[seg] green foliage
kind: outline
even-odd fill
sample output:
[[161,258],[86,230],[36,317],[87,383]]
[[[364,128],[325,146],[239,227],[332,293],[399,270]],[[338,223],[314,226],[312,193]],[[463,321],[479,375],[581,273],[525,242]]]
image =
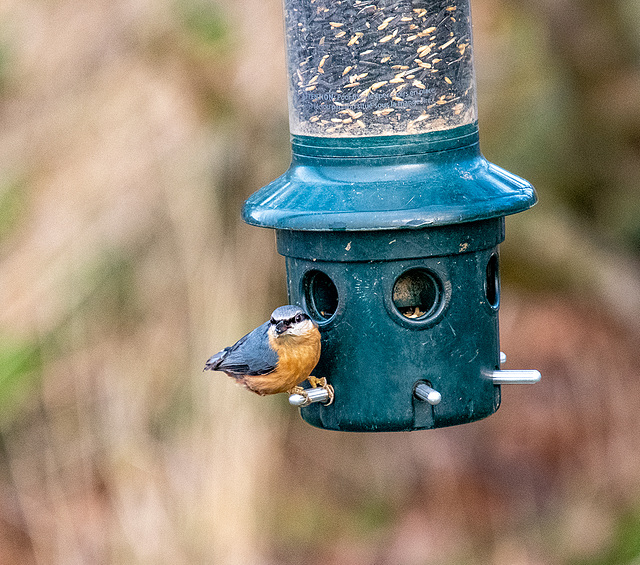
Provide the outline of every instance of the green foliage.
[[317,532],[322,532],[324,536],[337,535],[336,525],[340,522],[329,508],[318,492],[306,492],[304,497],[298,497],[283,500],[278,504],[276,519],[272,522],[278,526],[273,532],[274,536],[283,536],[277,540],[278,544],[289,544],[290,548],[299,547],[312,547],[322,542],[318,537]]
[[179,5],[179,10],[180,20],[184,28],[188,34],[202,43],[210,46],[219,47],[225,44],[229,37],[229,27],[222,9],[217,4],[203,0],[183,0]]
[[9,80],[8,78],[10,66],[10,51],[8,45],[0,39],[0,95],[3,94],[7,87]]
[[640,562],[640,510],[623,512],[619,517],[609,546],[603,552],[596,556],[575,561],[571,561],[571,565],[633,565]]
[[4,427],[14,421],[18,416],[25,403],[36,388],[40,380],[42,361],[41,349],[38,343],[27,341],[21,341],[2,336],[0,340],[0,421]]
[[351,522],[356,529],[355,534],[362,538],[367,538],[374,535],[379,532],[385,530],[393,521],[395,517],[394,511],[392,505],[392,499],[379,496],[371,496],[364,499],[354,510],[354,515]]
[[[0,179],[0,241],[13,231],[17,224],[25,204],[25,188],[24,183],[14,180]],[[2,87],[2,50],[0,45],[0,91]]]
[[308,549],[326,543],[326,539],[336,539],[346,535],[360,542],[377,541],[377,537],[389,527],[396,517],[392,497],[388,498],[374,494],[364,494],[350,504],[343,502],[335,504],[326,499],[326,493],[319,486],[316,490],[306,489],[303,497],[282,497],[273,523],[278,525],[273,534],[277,537],[286,533],[278,544],[291,544],[292,548],[304,547]]

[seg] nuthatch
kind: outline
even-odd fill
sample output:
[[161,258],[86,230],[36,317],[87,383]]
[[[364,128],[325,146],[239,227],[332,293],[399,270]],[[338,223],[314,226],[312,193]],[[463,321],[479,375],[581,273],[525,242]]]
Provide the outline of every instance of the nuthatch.
[[330,404],[334,396],[333,389],[324,378],[318,379],[310,374],[320,359],[320,334],[316,323],[298,306],[287,305],[277,308],[272,314],[270,320],[243,337],[233,345],[224,349],[210,358],[205,365],[205,370],[220,370],[250,390],[260,395],[264,395],[285,392],[306,396],[305,391],[298,385],[307,379],[313,388],[320,386],[327,390]]

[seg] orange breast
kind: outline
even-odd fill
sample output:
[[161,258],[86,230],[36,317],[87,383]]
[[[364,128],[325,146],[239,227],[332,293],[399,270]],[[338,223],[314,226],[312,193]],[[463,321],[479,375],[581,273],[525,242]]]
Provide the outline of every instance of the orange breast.
[[319,361],[320,355],[320,333],[315,327],[310,331],[300,336],[284,335],[276,339],[269,338],[272,347],[278,354],[279,360],[275,370],[267,375],[253,376],[248,376],[243,379],[244,384],[253,391],[262,395],[286,392],[307,379]]

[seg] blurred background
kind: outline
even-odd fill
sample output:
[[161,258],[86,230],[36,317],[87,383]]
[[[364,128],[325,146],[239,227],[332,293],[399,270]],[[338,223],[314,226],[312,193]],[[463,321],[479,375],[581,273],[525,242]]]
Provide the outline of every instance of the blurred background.
[[280,0],[2,0],[0,7],[0,564],[443,565],[615,565],[640,563],[640,107],[640,4],[635,0],[473,0],[481,143],[486,158],[534,183],[541,201],[533,210],[507,219],[507,238],[502,247],[501,349],[508,354],[507,368],[538,368],[544,380],[533,387],[505,387],[499,413],[479,423],[435,431],[369,435],[319,431],[303,423],[284,395],[263,399],[242,390],[221,374],[201,373],[206,358],[265,320],[273,308],[286,302],[283,259],[275,252],[273,232],[244,225],[239,218],[243,199],[287,169],[290,154]]

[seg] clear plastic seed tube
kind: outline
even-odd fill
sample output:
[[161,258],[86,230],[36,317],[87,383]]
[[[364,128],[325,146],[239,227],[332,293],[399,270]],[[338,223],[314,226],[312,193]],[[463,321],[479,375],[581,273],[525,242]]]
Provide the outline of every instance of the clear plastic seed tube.
[[292,134],[327,137],[350,137],[415,134],[449,129],[476,121],[475,81],[473,68],[470,0],[285,0],[285,20],[289,82],[290,127]]

